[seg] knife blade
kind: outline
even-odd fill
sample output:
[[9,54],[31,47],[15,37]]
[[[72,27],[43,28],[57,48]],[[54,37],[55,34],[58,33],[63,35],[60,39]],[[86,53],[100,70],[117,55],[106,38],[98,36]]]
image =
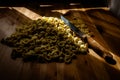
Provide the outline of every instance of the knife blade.
[[99,56],[103,57],[108,63],[112,58],[113,60],[113,55],[111,54],[112,52],[103,47],[103,46],[90,36],[88,35],[86,35],[82,32],[75,26],[67,19],[63,16],[61,14],[61,19],[63,20],[65,24],[69,26],[72,31],[81,38],[85,38],[86,36],[88,44],[94,49],[98,50],[98,51],[102,52],[102,55]]
[[63,20],[65,24],[69,26],[71,30],[77,34],[80,38],[83,38],[84,36],[84,34],[76,27],[71,23],[68,21],[70,20],[68,20],[64,17],[61,15],[61,19]]

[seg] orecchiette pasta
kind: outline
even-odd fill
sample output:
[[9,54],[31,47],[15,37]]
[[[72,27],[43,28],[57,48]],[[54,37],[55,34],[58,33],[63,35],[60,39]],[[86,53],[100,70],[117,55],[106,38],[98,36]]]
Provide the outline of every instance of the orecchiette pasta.
[[[58,61],[63,62],[70,63],[73,57],[75,57],[77,53],[78,54],[82,52],[87,52],[87,44],[82,41],[81,39],[76,36],[74,32],[72,32],[68,26],[64,24],[64,23],[61,19],[53,17],[45,17],[45,16],[40,19],[34,21],[30,23],[17,27],[16,28],[16,32],[11,35],[11,36],[6,38],[1,41],[2,43],[7,45],[13,48],[12,57],[13,58],[22,57],[24,61],[25,60],[36,60],[42,62]],[[89,34],[89,30],[86,26],[82,20],[78,20],[77,18],[72,21],[71,22],[76,25],[78,25],[78,28],[82,31],[87,34]]]

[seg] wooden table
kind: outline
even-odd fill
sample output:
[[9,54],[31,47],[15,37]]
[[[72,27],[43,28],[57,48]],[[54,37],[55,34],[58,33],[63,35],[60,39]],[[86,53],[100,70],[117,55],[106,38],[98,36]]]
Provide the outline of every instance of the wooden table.
[[[0,44],[0,80],[46,80],[120,80],[120,76],[119,78],[120,72],[120,59],[119,55],[117,55],[115,50],[111,49],[112,48],[111,46],[115,44],[109,45],[110,44],[106,43],[107,39],[105,39],[105,34],[101,35],[98,31],[96,27],[97,24],[105,25],[105,21],[101,22],[101,23],[98,21],[92,16],[90,15],[96,15],[96,13],[98,13],[97,16],[98,17],[102,17],[98,15],[103,14],[98,11],[94,12],[94,9],[86,9],[81,7],[81,4],[73,4],[69,5],[59,4],[51,4],[49,5],[40,5],[40,7],[33,6],[13,7],[6,7],[0,8],[0,40],[11,34],[15,31],[15,27],[25,23],[29,21],[35,20],[41,17],[42,16],[47,16],[58,17],[62,14],[66,14],[67,18],[72,19],[72,17],[78,17],[85,21],[86,23],[93,32],[95,35],[95,39],[102,45],[113,52],[115,52],[111,55],[113,55],[116,62],[115,66],[104,61],[104,59],[102,58],[96,53],[91,49],[89,49],[89,53],[86,55],[82,55],[77,56],[77,59],[73,60],[71,64],[59,63],[54,62],[52,63],[42,63],[44,64],[33,62],[28,62],[26,63],[22,61],[22,59],[11,60],[11,53],[12,49],[4,45]],[[114,20],[116,24],[118,21],[118,25],[120,25],[119,20],[114,17],[114,18],[111,19],[115,19]],[[107,15],[106,16],[107,18],[111,18],[112,17]],[[119,35],[116,39],[120,39]],[[105,28],[108,33],[109,31]],[[117,35],[119,34],[115,34],[113,35]],[[120,50],[120,46],[116,46],[119,47]],[[117,29],[116,27],[115,30]]]

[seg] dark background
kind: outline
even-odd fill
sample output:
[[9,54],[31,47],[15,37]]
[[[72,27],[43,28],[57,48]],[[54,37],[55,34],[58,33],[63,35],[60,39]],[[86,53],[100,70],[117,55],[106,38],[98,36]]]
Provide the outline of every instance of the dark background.
[[98,7],[107,6],[108,5],[108,1],[107,3],[108,0],[0,0],[0,6],[17,6],[26,5],[33,4],[33,3],[37,5],[37,4],[44,3],[68,3],[75,2],[80,3],[84,5],[91,5],[93,7]]

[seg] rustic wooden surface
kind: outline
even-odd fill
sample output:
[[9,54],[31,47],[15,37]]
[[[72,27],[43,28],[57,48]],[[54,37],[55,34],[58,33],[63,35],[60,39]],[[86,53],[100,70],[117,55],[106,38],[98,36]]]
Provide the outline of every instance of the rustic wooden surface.
[[[89,53],[85,55],[80,54],[75,61],[74,59],[71,64],[59,63],[54,63],[56,62],[50,63],[42,63],[44,64],[33,62],[28,62],[26,63],[21,60],[23,59],[20,59],[12,60],[10,56],[12,49],[4,45],[0,44],[0,80],[50,80],[120,80],[120,76],[119,78],[120,72],[120,41],[119,43],[120,38],[119,33],[120,35],[120,21],[116,18],[109,12],[107,8],[83,8],[82,9],[81,4],[74,5],[76,4],[67,5],[59,4],[51,4],[53,5],[45,6],[41,5],[39,8],[39,6],[35,6],[15,7],[6,7],[0,8],[0,40],[11,34],[15,31],[15,27],[25,23],[29,21],[38,19],[42,16],[48,16],[57,17],[59,18],[61,14],[65,15],[67,18],[71,19],[74,17],[79,17],[79,18],[84,20],[94,34],[95,36],[94,38],[102,45],[113,52],[112,54],[116,63],[115,65],[107,63],[104,59],[99,56],[94,50],[90,49],[89,48]],[[97,31],[99,30],[100,32]]]

